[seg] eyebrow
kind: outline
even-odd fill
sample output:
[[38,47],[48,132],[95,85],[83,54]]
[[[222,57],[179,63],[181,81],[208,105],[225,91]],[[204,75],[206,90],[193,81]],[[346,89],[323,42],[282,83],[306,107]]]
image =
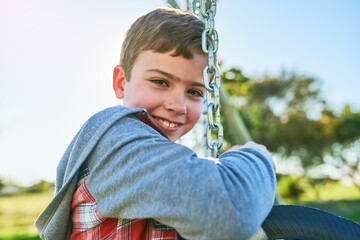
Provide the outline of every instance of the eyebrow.
[[[176,81],[180,81],[180,79],[179,78],[175,76],[170,73],[163,71],[159,69],[149,69],[145,71],[148,72],[156,72],[163,75],[172,80]],[[191,85],[201,87],[206,88],[204,84],[203,83],[195,82],[191,82]]]

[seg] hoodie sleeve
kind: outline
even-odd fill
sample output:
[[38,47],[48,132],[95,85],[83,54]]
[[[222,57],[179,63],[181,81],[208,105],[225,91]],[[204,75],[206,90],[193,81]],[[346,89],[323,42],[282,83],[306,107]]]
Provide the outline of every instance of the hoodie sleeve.
[[104,216],[108,217],[132,219],[141,218],[152,218],[177,230],[184,238],[195,239],[243,239],[251,237],[258,229],[270,211],[274,201],[276,184],[275,175],[271,162],[261,151],[254,148],[242,148],[238,150],[227,152],[220,157],[218,162],[200,158],[191,150],[181,145],[173,143],[150,127],[135,118],[126,117],[120,120],[109,129],[96,145],[88,159],[90,173],[86,181],[87,188],[97,202],[99,211]]

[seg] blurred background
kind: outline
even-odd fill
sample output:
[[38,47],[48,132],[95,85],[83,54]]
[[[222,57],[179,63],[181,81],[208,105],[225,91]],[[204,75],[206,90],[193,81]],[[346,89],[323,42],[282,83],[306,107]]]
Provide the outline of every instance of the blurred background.
[[[228,95],[228,100],[236,116],[241,119],[254,140],[267,146],[277,162],[278,192],[284,203],[314,206],[360,223],[360,77],[360,2],[355,0],[285,1],[252,1],[218,0],[215,27],[219,34],[219,48],[218,57],[221,63],[222,85]],[[68,144],[85,121],[96,112],[119,103],[114,96],[112,88],[112,73],[114,66],[118,64],[123,33],[137,17],[155,8],[168,6],[165,0],[102,1],[88,0],[69,1],[21,0],[0,0],[0,224],[0,239],[39,239],[32,222],[52,197],[57,165]],[[225,133],[225,142],[223,151],[231,145],[241,143],[228,117],[222,116]],[[196,149],[200,141],[189,134],[181,142]],[[181,8],[185,9],[185,1],[177,0]]]

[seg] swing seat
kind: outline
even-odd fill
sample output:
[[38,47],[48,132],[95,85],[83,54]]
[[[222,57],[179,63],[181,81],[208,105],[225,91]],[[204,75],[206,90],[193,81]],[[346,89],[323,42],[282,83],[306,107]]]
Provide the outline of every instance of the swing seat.
[[267,239],[272,239],[305,240],[309,239],[326,240],[360,240],[360,225],[355,222],[335,215],[315,208],[293,205],[275,205],[268,216],[263,223],[261,228],[252,239],[254,240]]

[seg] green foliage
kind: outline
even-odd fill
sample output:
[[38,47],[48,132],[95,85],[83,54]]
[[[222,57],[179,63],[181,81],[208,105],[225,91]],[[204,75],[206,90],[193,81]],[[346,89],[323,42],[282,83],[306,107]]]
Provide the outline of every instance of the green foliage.
[[344,142],[350,142],[354,140],[360,136],[360,112],[353,112],[350,106],[348,105],[343,108],[343,110],[341,116],[342,122],[341,120],[337,126],[337,127],[336,131],[337,135],[336,137],[340,140]]
[[277,177],[278,179],[277,190],[280,195],[283,199],[294,200],[299,199],[301,195],[305,192],[305,190],[309,188],[309,185],[306,178],[302,177],[298,177],[291,175],[278,175]]
[[0,189],[1,189],[6,186],[6,185],[3,179],[1,177],[0,180]]
[[[284,72],[276,77],[265,76],[260,79],[251,79],[243,75],[241,70],[233,68],[222,74],[223,85],[229,93],[232,105],[243,120],[254,141],[264,144],[271,151],[278,154],[283,159],[294,157],[298,158],[306,171],[320,165],[329,164],[329,160],[324,162],[325,156],[332,156],[335,168],[343,168],[351,163],[352,171],[349,176],[360,174],[360,155],[355,163],[342,153],[354,147],[354,143],[360,141],[360,112],[353,112],[350,106],[345,106],[342,113],[336,113],[327,104],[321,93],[321,85],[317,79],[307,76]],[[232,141],[229,127],[224,129],[225,140],[231,145],[238,144]],[[224,119],[224,126],[228,126],[226,117]]]

